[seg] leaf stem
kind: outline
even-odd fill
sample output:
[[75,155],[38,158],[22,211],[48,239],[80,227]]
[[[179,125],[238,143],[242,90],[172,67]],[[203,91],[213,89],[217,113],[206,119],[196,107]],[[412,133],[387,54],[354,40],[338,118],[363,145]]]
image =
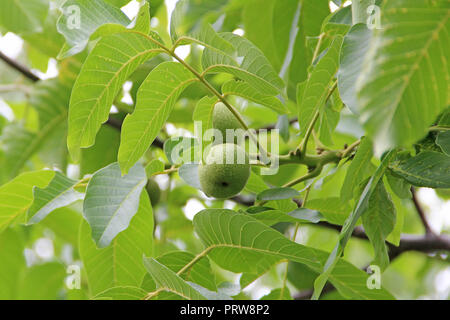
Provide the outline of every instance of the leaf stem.
[[450,131],[450,127],[438,126],[434,126],[429,128],[429,131],[433,132],[446,131]]
[[[300,150],[301,154],[306,154],[308,141],[314,128],[315,124],[319,118],[320,114],[320,110],[318,108],[310,122],[306,132],[305,136],[300,145],[298,149]],[[326,103],[333,93],[337,87],[337,79],[333,84],[331,88],[330,88],[326,97],[324,101],[324,103]]]
[[[222,94],[221,94],[205,79],[203,74],[201,74],[191,66],[187,63],[175,53],[176,46],[174,45],[172,49],[170,49],[155,39],[147,35],[145,35],[148,39],[157,45],[167,53],[179,62],[196,77],[197,77],[200,82],[226,106],[235,117],[244,129],[248,132],[250,137],[257,146],[261,153],[265,156],[270,156],[271,154],[265,150],[259,143],[257,138],[249,128],[240,114],[238,110],[231,105]],[[178,45],[180,43],[178,41],[174,44]]]

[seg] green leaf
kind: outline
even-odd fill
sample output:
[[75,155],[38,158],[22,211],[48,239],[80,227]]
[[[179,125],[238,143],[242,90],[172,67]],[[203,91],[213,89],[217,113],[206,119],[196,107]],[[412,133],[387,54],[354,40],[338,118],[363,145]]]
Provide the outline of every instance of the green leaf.
[[145,168],[145,169],[148,179],[156,173],[164,171],[165,167],[164,163],[161,161],[157,159],[153,159]]
[[436,139],[436,144],[440,146],[442,150],[446,155],[450,156],[450,131],[445,131],[439,133]]
[[446,52],[450,51],[448,37],[450,26],[448,22],[450,14],[450,5],[449,1],[394,0],[385,2],[382,11],[382,28],[375,31],[368,53],[365,58],[365,66],[362,70],[358,80],[357,93],[361,119],[367,132],[373,139],[377,153],[380,154],[384,151],[397,146],[408,146],[426,135],[428,128],[438,116],[449,105],[450,65]]
[[117,162],[117,155],[120,143],[120,131],[107,125],[103,125],[96,136],[95,145],[89,148],[81,150],[80,176],[83,176],[87,174],[91,174],[109,165],[114,162]]
[[348,202],[342,202],[340,198],[335,197],[325,198],[313,199],[306,201],[305,208],[318,211],[323,215],[328,222],[334,224],[339,225],[343,225],[351,212],[351,208]]
[[184,155],[183,157],[183,152],[187,152],[193,148],[197,145],[197,139],[190,137],[179,136],[168,139],[164,142],[163,150],[170,164],[180,164],[183,162],[189,162],[190,159],[186,159]]
[[272,290],[270,293],[260,298],[262,299],[259,300],[292,300],[292,298],[288,288],[282,288],[284,289],[279,288],[279,289]]
[[131,22],[126,15],[118,8],[108,4],[101,0],[67,0],[61,8],[62,14],[58,20],[57,25],[58,31],[65,37],[67,45],[60,54],[60,58],[66,58],[82,51],[87,45],[92,34],[101,26],[108,23],[113,23],[126,26]]
[[371,166],[371,160],[373,155],[372,148],[372,143],[368,138],[363,138],[354,158],[351,162],[348,168],[346,176],[342,187],[340,195],[343,203],[353,199],[354,193],[355,188],[370,174]]
[[192,73],[191,73],[180,64],[175,62],[166,62],[157,66],[148,76],[142,84],[137,95],[137,103],[134,112],[126,117],[122,128],[121,143],[119,150],[119,163],[123,173],[125,173],[136,163],[149,147],[167,120],[178,98],[185,88],[197,80]]
[[196,163],[185,163],[179,168],[178,172],[181,179],[189,185],[199,190],[201,190],[201,186],[198,174],[198,166],[200,166]]
[[242,18],[245,29],[245,36],[262,50],[268,59],[277,71],[280,71],[285,61],[289,46],[292,26],[295,22],[295,17],[299,8],[300,1],[254,0],[245,2]]
[[69,207],[64,207],[55,210],[40,222],[40,225],[44,226],[49,229],[53,231],[56,236],[64,241],[76,246],[78,245],[78,235],[80,223],[83,218],[80,212],[73,209]]
[[300,195],[298,191],[292,188],[289,188],[282,187],[278,188],[273,188],[265,190],[258,194],[257,197],[258,200],[266,201],[275,200],[290,199],[296,197]]
[[[215,282],[215,277],[212,272],[210,264],[208,258],[204,257],[196,262],[197,263],[180,275],[185,281],[191,281],[196,283],[207,289],[215,291],[218,289]],[[196,257],[191,253],[183,251],[173,251],[158,257],[156,260],[174,272],[178,272]]]
[[389,171],[387,172],[386,173],[386,180],[388,181],[389,185],[392,190],[399,198],[404,199],[411,199],[412,197],[411,190],[411,186],[407,181],[400,177],[396,176]]
[[357,82],[361,71],[365,65],[365,56],[370,46],[372,35],[372,31],[369,30],[365,24],[358,24],[353,26],[345,36],[343,42],[340,57],[340,65],[337,77],[338,77],[338,86],[341,98],[345,104],[353,113],[358,114],[360,108],[357,97]]
[[86,60],[74,85],[70,101],[69,114],[69,122],[68,145],[70,153],[75,160],[79,158],[79,149],[92,146],[101,124],[107,121],[112,103],[121,89],[123,84],[137,67],[160,52],[160,50],[148,36],[131,31],[105,36],[99,41]]
[[323,217],[318,211],[316,211],[304,208],[298,208],[291,212],[287,213],[280,210],[271,210],[271,209],[251,214],[251,218],[252,217],[268,225],[273,225],[277,223],[283,222],[294,223],[303,223],[307,222],[316,223],[320,221]]
[[[323,268],[327,256],[326,252],[301,245],[291,241],[275,230],[252,218],[248,215],[238,214],[233,211],[222,209],[208,209],[200,212],[194,218],[194,229],[209,251],[209,256],[221,267],[234,272],[256,272],[264,266],[272,265],[282,259],[287,259],[304,264],[317,272]],[[379,290],[369,290],[366,286],[367,274],[345,261],[339,258],[338,266],[333,272],[330,279],[334,286],[344,295],[355,299],[392,299],[391,295],[383,289]]]
[[[30,98],[30,105],[36,110],[39,120],[39,128],[36,132],[32,132],[26,129],[19,124],[14,123],[9,125],[4,128],[1,138],[2,148],[6,156],[3,165],[7,172],[9,178],[16,176],[27,162],[35,153],[51,146],[51,150],[44,152],[43,160],[47,160],[53,165],[59,165],[63,168],[66,155],[65,138],[66,130],[66,123],[70,93],[72,82],[72,78],[63,79],[63,73],[64,69],[62,68],[59,79],[52,79],[38,82],[33,89]],[[59,148],[60,151],[53,155],[54,152]],[[54,141],[58,144],[58,148],[52,142]]]
[[147,292],[139,287],[129,286],[119,286],[117,287],[110,288],[96,295],[92,300],[142,300],[145,296]]
[[279,116],[277,122],[275,126],[275,129],[279,130],[279,134],[282,138],[284,142],[288,142],[290,137],[290,131],[289,133],[290,123],[287,115],[284,114]]
[[91,295],[94,296],[110,288],[120,286],[134,286],[139,287],[146,272],[142,262],[142,256],[151,254],[153,242],[152,236],[153,232],[153,217],[152,210],[148,196],[146,192],[141,192],[141,199],[138,211],[132,219],[128,228],[122,232],[112,241],[110,246],[102,249],[98,249],[91,236],[91,231],[88,223],[83,220],[80,229],[79,248],[84,267],[86,271],[89,288]]
[[245,187],[245,190],[249,192],[258,194],[267,189],[268,187],[264,180],[263,180],[261,176],[252,171],[250,175],[249,179]]
[[[28,269],[27,270],[22,280],[21,285],[19,288],[18,297],[19,300],[56,300],[59,296],[60,291],[63,289],[64,279],[67,274],[63,264],[55,262],[50,262],[39,265],[35,265]],[[39,287],[39,291],[35,289]]]
[[286,106],[282,104],[280,100],[276,97],[264,94],[255,89],[247,83],[242,81],[231,80],[222,85],[222,94],[226,96],[230,95],[235,96],[239,96],[243,98],[269,108],[280,114],[285,114],[289,112]]
[[232,33],[222,33],[220,36],[231,43],[237,50],[237,56],[243,60],[240,63],[236,62],[240,59],[235,59],[231,57],[217,52],[208,48],[203,51],[202,62],[205,74],[212,73],[219,73],[223,72],[231,74],[242,80],[246,81],[250,85],[262,93],[272,95],[277,95],[284,86],[283,82],[278,76],[262,52],[248,40]]
[[450,157],[441,153],[430,151],[419,153],[419,154],[404,161],[394,161],[389,167],[395,174],[401,177],[413,185],[421,187],[440,188],[450,188]]
[[12,123],[5,126],[0,137],[0,142],[1,148],[5,156],[2,162],[2,166],[4,169],[7,178],[12,178],[16,176],[29,158],[31,151],[28,151],[33,142],[37,141],[35,133],[31,132],[18,123]]
[[313,53],[308,45],[309,39],[318,37],[321,32],[321,27],[324,19],[330,14],[329,1],[325,0],[302,0],[301,3],[300,14],[297,25],[298,29],[293,48],[292,59],[289,67],[288,82],[288,89],[289,97],[294,100],[295,98],[295,93],[298,83],[304,82],[308,77],[308,69],[312,63]]
[[343,38],[341,36],[337,36],[326,54],[325,54],[314,68],[308,79],[301,95],[301,101],[298,101],[299,107],[298,112],[300,128],[303,136],[304,135],[316,112],[324,109],[320,108],[325,104],[325,100],[329,93],[331,83],[335,77],[338,70],[338,62],[339,54]]
[[145,0],[143,0],[140,4],[139,12],[135,18],[129,26],[130,27],[134,30],[140,32],[144,34],[149,34],[151,30],[150,22],[151,18],[150,11],[150,7],[149,3]]
[[395,207],[384,186],[384,185],[381,179],[373,192],[369,200],[367,211],[362,216],[362,220],[365,231],[374,248],[375,254],[375,262],[383,271],[389,264],[389,258],[387,248],[385,241],[387,237],[393,230],[395,225],[396,215]]
[[340,116],[340,111],[333,110],[333,106],[330,102],[322,106],[317,124],[315,125],[319,127],[318,134],[319,132],[319,140],[328,146],[333,146],[333,138],[335,130],[339,122]]
[[128,228],[131,220],[138,210],[140,201],[140,196],[147,181],[145,170],[140,164],[135,165],[126,176],[122,176],[118,163],[114,163],[102,169],[94,174],[90,180],[87,188],[84,202],[83,211],[84,216],[91,226],[93,239],[99,248],[103,248],[109,245],[111,242],[119,233]]
[[170,34],[173,41],[175,41],[183,35],[191,34],[204,25],[202,21],[205,17],[211,14],[214,15],[218,9],[227,4],[227,0],[201,0],[192,2],[188,0],[181,0],[176,3],[175,8],[172,13],[170,21]]
[[68,178],[59,172],[56,172],[52,180],[46,188],[42,189],[38,187],[33,188],[33,193],[34,199],[33,203],[28,211],[28,215],[27,219],[30,224],[38,223],[53,211],[59,208],[64,207],[76,201],[84,198],[84,194],[77,192],[73,188],[78,182]]
[[369,200],[375,191],[378,184],[384,175],[389,162],[395,157],[397,151],[391,151],[385,155],[380,165],[368,182],[361,195],[355,208],[343,226],[337,244],[329,256],[324,267],[319,276],[315,281],[314,286],[314,291],[312,299],[316,300],[319,299],[321,293],[328,279],[331,279],[331,274],[335,269],[353,232],[359,218],[368,210]]
[[0,260],[8,263],[0,263],[0,300],[11,300],[17,298],[17,285],[19,282],[21,274],[26,267],[25,257],[23,253],[25,249],[25,244],[19,233],[11,229],[8,229],[0,234]]
[[214,29],[208,24],[204,23],[202,27],[187,35],[181,37],[177,39],[180,46],[191,43],[195,43],[200,45],[213,51],[217,51],[218,54],[223,54],[230,57],[234,54],[235,50],[234,46],[230,43],[218,35]]
[[49,4],[47,0],[29,0],[25,1],[9,0],[2,0],[2,9],[0,12],[0,25],[10,31],[18,34],[38,32],[42,30],[43,24],[49,8]]
[[206,298],[174,272],[156,260],[152,258],[144,258],[144,263],[145,267],[156,283],[160,290],[174,293],[188,300],[205,300]]
[[33,187],[36,186],[42,188],[48,185],[54,175],[54,171],[46,170],[40,170],[42,171],[28,172],[20,175],[11,181],[5,184],[0,187],[0,233],[6,229],[11,224],[15,221],[24,217],[25,217],[26,212],[33,201]]
[[[199,100],[194,110],[192,120],[195,121],[200,121],[202,126],[202,133],[204,134],[207,130],[212,128],[213,126],[212,122],[213,116],[214,107],[218,101],[217,97],[213,97],[205,96]],[[203,137],[198,137],[201,138]]]

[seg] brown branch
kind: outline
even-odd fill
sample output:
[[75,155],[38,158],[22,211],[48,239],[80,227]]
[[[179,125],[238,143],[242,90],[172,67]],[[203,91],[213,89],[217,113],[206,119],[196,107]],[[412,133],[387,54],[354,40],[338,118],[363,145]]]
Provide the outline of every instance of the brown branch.
[[[392,261],[401,254],[408,251],[431,252],[442,250],[450,252],[450,236],[444,235],[426,234],[424,235],[402,235],[399,246],[394,246],[393,244],[386,242],[389,250],[389,256]],[[237,196],[229,200],[231,200],[245,206],[251,206],[255,203],[252,199],[241,196]],[[359,238],[359,239],[368,240],[368,238],[362,226],[358,226],[353,230],[352,237]],[[338,225],[335,225],[325,221],[320,221],[317,225],[340,232],[342,227]],[[300,208],[302,205],[302,201],[298,199],[292,199]]]
[[42,80],[37,76],[29,69],[25,66],[10,58],[0,51],[0,59],[2,60],[11,67],[22,74],[23,75],[29,80],[36,82],[40,80]]
[[[275,129],[276,125],[277,124],[272,124],[265,126],[254,130],[258,133],[262,130],[271,130]],[[293,118],[289,120],[289,124],[291,125],[299,121],[298,120],[297,118]]]
[[[42,80],[29,69],[25,66],[10,58],[0,51],[0,60],[2,60],[11,67],[22,74],[28,79],[34,82],[37,82]],[[106,123],[108,125],[120,131],[122,127],[123,122],[110,116]],[[163,149],[164,142],[158,138],[153,141],[152,145],[158,148]]]
[[411,187],[412,199],[415,207],[418,213],[423,225],[425,229],[425,234],[428,235],[433,234],[433,232],[426,218],[425,212],[422,207],[417,197],[417,193],[415,188],[413,187]]

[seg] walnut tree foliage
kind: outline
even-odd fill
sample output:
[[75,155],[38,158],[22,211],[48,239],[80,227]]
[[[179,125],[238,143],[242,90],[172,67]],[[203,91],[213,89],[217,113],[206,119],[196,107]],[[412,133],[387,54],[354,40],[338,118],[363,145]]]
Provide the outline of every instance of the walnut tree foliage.
[[[416,191],[431,187],[442,200],[450,199],[450,0],[358,0],[350,2],[332,0],[179,0],[169,16],[164,0],[141,0],[137,15],[131,19],[121,10],[129,0],[3,0],[0,4],[0,34],[12,32],[24,41],[18,57],[0,54],[0,299],[341,299],[382,299],[449,298],[449,287],[439,291],[433,284],[449,266],[450,230],[435,231],[427,221],[429,210],[422,205]],[[206,151],[210,140],[195,135],[199,121],[202,131],[229,124],[251,132],[242,147],[256,146],[259,161],[252,162],[249,178],[240,194],[222,199],[207,197],[199,180],[199,163],[183,156],[192,150]],[[265,150],[258,139],[266,128],[278,146]],[[205,171],[201,179],[213,179],[223,169]],[[56,76],[44,77],[49,61],[58,71]],[[280,167],[269,175],[266,169],[274,160]],[[258,288],[265,288],[267,296],[254,296]],[[219,104],[223,109],[215,120],[214,107]],[[234,179],[232,168],[221,176]],[[380,285],[373,285],[376,276]]]

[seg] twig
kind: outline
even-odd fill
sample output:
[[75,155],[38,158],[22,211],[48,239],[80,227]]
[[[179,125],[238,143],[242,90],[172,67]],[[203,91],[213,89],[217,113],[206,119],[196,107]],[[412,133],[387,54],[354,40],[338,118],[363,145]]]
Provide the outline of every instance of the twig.
[[415,207],[418,213],[423,225],[425,230],[425,234],[428,235],[433,234],[433,232],[426,218],[425,212],[422,207],[417,197],[417,195],[416,191],[414,187],[411,187],[412,199]]
[[0,59],[2,60],[11,67],[22,74],[23,75],[28,79],[34,82],[41,80],[41,79],[25,66],[10,58],[0,51]]

